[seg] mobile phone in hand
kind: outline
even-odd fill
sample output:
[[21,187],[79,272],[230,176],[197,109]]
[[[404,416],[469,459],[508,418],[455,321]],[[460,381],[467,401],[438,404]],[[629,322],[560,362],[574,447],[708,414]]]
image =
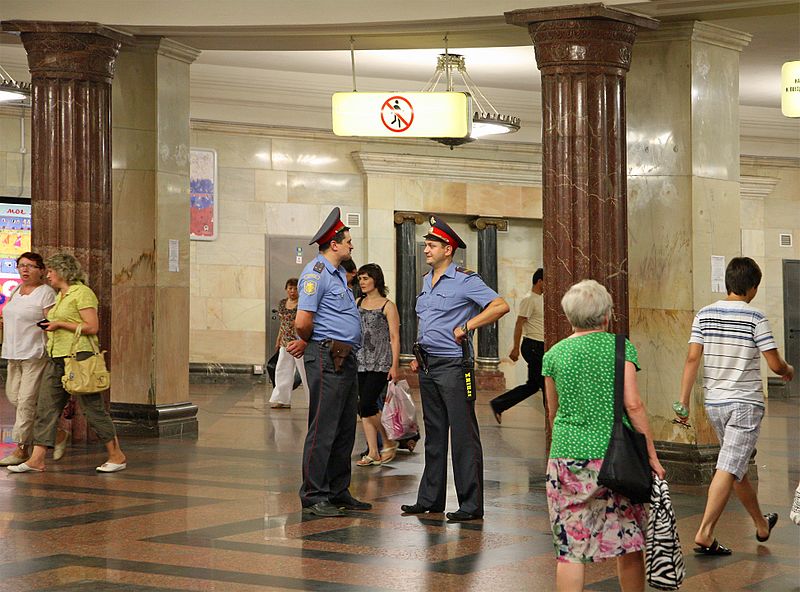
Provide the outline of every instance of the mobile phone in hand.
[[50,322],[50,321],[46,319],[42,319],[35,324],[42,330],[46,330]]

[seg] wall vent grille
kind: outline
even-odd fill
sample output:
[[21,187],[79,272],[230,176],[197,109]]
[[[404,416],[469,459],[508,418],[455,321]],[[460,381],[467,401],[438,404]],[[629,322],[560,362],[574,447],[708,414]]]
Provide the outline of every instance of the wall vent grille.
[[792,247],[793,243],[793,235],[788,233],[781,233],[779,236],[779,243],[781,247]]
[[351,228],[361,228],[361,213],[347,213],[346,216],[345,225]]

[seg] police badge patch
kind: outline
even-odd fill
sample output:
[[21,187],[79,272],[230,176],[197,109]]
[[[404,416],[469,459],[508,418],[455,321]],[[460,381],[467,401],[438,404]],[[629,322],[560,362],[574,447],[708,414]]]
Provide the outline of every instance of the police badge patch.
[[304,280],[303,290],[306,295],[312,295],[316,293],[317,287],[317,282],[312,280]]

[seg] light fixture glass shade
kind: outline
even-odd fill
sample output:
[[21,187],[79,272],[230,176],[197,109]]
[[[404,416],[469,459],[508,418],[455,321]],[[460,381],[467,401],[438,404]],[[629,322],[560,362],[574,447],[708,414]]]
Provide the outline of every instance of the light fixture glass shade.
[[15,81],[0,74],[0,102],[19,101],[27,99],[30,95],[30,85],[22,82]]

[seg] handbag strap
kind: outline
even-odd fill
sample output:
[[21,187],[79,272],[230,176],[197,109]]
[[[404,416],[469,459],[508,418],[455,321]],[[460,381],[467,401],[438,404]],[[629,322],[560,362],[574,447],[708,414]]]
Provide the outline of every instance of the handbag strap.
[[626,338],[624,334],[617,334],[615,337],[615,367],[614,390],[614,423],[621,422],[624,414],[624,385],[625,361]]
[[[76,355],[76,351],[81,334],[81,330],[82,324],[78,322],[76,328],[71,346],[70,354],[72,358]],[[100,350],[99,349],[99,340],[97,340],[97,343],[93,340],[91,335],[87,336],[87,337],[90,344],[92,348],[94,354],[98,354]]]

